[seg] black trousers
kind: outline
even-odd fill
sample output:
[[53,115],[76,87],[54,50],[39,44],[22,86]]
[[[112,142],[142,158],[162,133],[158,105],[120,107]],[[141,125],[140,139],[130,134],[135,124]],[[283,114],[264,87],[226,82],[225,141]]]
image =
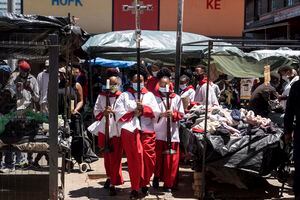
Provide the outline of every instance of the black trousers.
[[[294,140],[294,164],[295,168],[294,181],[294,187],[293,185],[294,192],[296,199],[297,200],[299,199],[300,200],[300,138],[299,138],[298,138]],[[298,137],[299,137],[299,133],[298,132]]]

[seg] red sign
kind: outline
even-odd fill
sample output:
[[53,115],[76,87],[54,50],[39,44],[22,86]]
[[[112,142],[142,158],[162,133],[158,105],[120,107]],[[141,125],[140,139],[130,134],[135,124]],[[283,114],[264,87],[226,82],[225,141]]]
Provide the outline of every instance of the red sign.
[[221,0],[207,0],[207,4],[206,8],[209,9],[216,10],[220,10],[221,8]]
[[[114,13],[113,14],[113,29],[114,31],[125,30],[131,30],[135,29],[135,15],[130,11],[123,11],[123,5],[131,5],[135,1],[133,0],[114,0],[113,9]],[[144,5],[150,4],[154,7],[152,11],[144,11],[141,15],[141,29],[144,30],[159,30],[159,10],[158,6],[159,6],[158,0],[142,0],[141,3],[142,1]]]

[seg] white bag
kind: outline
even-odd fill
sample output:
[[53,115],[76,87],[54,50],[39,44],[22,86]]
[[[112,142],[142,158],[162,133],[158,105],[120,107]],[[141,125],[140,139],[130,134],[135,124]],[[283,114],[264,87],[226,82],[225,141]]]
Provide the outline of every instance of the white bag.
[[93,135],[98,136],[99,131],[100,127],[100,121],[95,121],[95,122],[91,124],[88,128],[88,131],[93,134]]

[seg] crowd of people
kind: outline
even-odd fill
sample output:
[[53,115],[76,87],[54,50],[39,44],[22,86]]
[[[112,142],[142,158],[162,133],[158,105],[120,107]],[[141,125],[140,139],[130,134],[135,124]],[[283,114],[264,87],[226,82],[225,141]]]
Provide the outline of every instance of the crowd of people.
[[[48,104],[49,71],[49,60],[46,60],[43,66],[44,69],[36,77],[31,74],[31,65],[29,61],[24,59],[18,61],[15,71],[12,71],[12,67],[2,60],[0,66],[0,103],[1,101],[0,110],[0,117],[13,111],[16,111],[20,113],[25,110],[33,110],[48,115],[49,111]],[[59,106],[59,114],[63,114],[67,105],[64,105],[64,100],[66,92],[73,94],[74,104],[74,108],[72,111],[74,114],[82,111],[85,103],[84,99],[87,95],[87,83],[86,76],[82,73],[80,68],[74,65],[73,69],[74,79],[74,83],[71,85],[68,80],[66,75],[66,71],[64,67],[59,69]],[[1,154],[1,167],[0,172],[5,173],[11,172],[18,168],[24,169],[29,167],[40,168],[39,162],[44,154],[48,165],[49,160],[47,154],[38,153],[34,159],[32,153],[23,153],[19,151],[11,151],[7,150]]]
[[[98,73],[93,74],[92,80],[95,96],[90,103],[94,107],[93,112],[96,125],[92,127],[97,131],[99,148],[104,149],[104,161],[107,177],[104,187],[109,190],[110,195],[116,195],[116,186],[123,184],[121,160],[124,152],[126,154],[131,185],[131,199],[137,199],[140,191],[147,196],[151,178],[153,175],[152,186],[157,189],[160,182],[164,183],[163,188],[169,192],[176,188],[179,168],[180,154],[179,123],[190,109],[195,105],[205,105],[208,99],[208,106],[219,106],[240,107],[238,78],[228,81],[226,75],[222,75],[214,82],[208,82],[206,66],[200,65],[190,69],[182,70],[178,95],[174,90],[175,76],[172,68],[165,67],[162,63],[156,62],[147,67],[143,65],[139,78],[136,68],[130,69],[126,76],[122,76],[119,70],[115,68],[107,68],[100,78]],[[30,62],[26,60],[19,60],[15,72],[2,60],[0,64],[0,116],[8,113],[15,106],[15,110],[34,109],[48,115],[49,60],[45,62],[44,69],[36,78],[32,75]],[[263,117],[269,117],[283,126],[283,117],[285,111],[285,133],[288,141],[292,133],[294,115],[299,116],[296,100],[298,93],[297,89],[299,77],[296,70],[290,67],[283,67],[276,73],[271,73],[271,83],[257,82],[253,87],[248,109]],[[68,69],[63,64],[59,69],[59,113],[63,115],[69,107],[73,114],[84,113],[89,95],[88,86],[88,78],[84,70],[78,65],[72,66],[72,79],[68,78]],[[24,152],[3,152],[1,162],[1,172],[13,171],[16,166],[24,165],[24,163],[38,167],[42,154],[38,154],[34,160],[32,154],[27,154],[27,163]],[[300,163],[295,162],[296,169]],[[45,155],[47,161],[49,156]]]

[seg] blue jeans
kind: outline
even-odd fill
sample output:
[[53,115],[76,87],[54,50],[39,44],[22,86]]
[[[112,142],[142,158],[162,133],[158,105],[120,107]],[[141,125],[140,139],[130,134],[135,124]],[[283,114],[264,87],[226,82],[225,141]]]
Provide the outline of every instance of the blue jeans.
[[[4,154],[4,160],[3,167],[8,168],[14,168],[16,164],[19,164],[25,161],[25,158],[24,153],[23,153],[19,151],[15,152],[9,151],[5,151]],[[14,160],[14,156],[16,157]]]

